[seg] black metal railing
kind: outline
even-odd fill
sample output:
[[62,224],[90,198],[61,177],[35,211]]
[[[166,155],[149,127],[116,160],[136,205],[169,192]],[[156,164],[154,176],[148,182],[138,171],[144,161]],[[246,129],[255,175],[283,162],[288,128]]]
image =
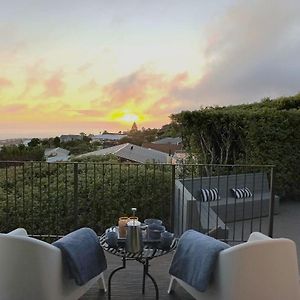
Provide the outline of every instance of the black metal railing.
[[[179,235],[190,227],[221,239],[234,242],[244,241],[249,233],[256,230],[272,234],[273,222],[273,210],[277,211],[276,200],[272,193],[273,183],[273,166],[243,166],[155,164],[72,162],[60,163],[0,161],[0,226],[3,233],[18,227],[25,227],[31,235],[42,236],[56,236],[63,235],[77,228],[85,226],[92,227],[99,235],[106,227],[116,224],[118,217],[122,215],[129,215],[131,207],[137,207],[139,216],[142,220],[149,217],[162,219],[169,229]],[[202,188],[215,188],[219,190],[220,200],[204,202],[199,193]],[[236,187],[247,187],[253,191],[251,198],[236,199],[232,197],[230,189]]]

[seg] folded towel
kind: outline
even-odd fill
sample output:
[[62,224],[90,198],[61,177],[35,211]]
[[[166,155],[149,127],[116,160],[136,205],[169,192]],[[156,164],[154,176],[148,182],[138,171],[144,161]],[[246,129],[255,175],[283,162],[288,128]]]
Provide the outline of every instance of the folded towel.
[[75,279],[76,284],[83,285],[91,279],[103,272],[107,267],[106,258],[103,250],[96,234],[92,229],[88,228],[82,228],[67,235],[52,244],[62,250],[63,259],[69,271],[71,277]]
[[169,272],[172,275],[182,280],[203,293],[207,288],[212,277],[218,255],[220,251],[229,247],[229,245],[203,234],[193,230],[188,230],[180,238],[177,249],[172,261]]

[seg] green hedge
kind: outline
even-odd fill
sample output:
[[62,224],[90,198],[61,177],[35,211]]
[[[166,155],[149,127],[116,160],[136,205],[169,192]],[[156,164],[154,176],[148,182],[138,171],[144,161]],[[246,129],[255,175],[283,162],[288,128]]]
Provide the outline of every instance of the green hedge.
[[197,111],[186,111],[172,116],[172,121],[175,126],[180,128],[184,144],[190,153],[197,157],[197,161],[201,163],[234,164],[244,163],[247,164],[275,164],[275,178],[275,192],[284,199],[300,199],[300,174],[299,170],[300,164],[300,94],[292,97],[285,97],[273,100],[265,99],[259,103],[248,104],[224,107],[214,107],[204,108]]
[[19,226],[23,226],[32,234],[65,234],[78,227],[87,226],[91,227],[100,233],[108,226],[116,224],[119,216],[129,215],[133,206],[138,208],[137,214],[142,220],[148,217],[162,218],[167,225],[169,221],[169,206],[171,194],[170,166],[98,163],[48,164],[43,162],[39,163],[24,162],[24,164],[9,165],[6,169],[6,163],[0,163],[0,226],[2,232],[11,230]]

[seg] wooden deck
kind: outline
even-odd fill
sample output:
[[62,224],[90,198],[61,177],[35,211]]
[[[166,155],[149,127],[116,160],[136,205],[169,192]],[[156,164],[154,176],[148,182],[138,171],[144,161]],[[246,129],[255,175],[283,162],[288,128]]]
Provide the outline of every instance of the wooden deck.
[[[142,271],[143,269],[141,264],[135,261],[127,261],[127,269],[119,271],[113,276],[112,283],[112,300],[130,300],[155,299],[155,290],[153,284],[149,278],[146,279],[146,290],[145,295],[142,295]],[[168,273],[169,268],[173,253],[167,255],[153,259],[150,263],[149,272],[155,279],[159,288],[159,300],[190,300],[194,299],[179,286],[177,285],[174,292],[168,296],[167,291],[170,277]],[[95,285],[80,299],[83,300],[103,300],[108,298],[106,294]],[[107,283],[110,272],[117,267],[121,266],[122,264],[121,258],[112,255],[106,252],[107,261],[108,265],[108,269],[105,273],[105,278]]]
[[[112,300],[132,300],[155,299],[155,290],[150,280],[146,280],[146,294],[143,296],[141,292],[142,284],[142,266],[136,262],[129,262],[127,270],[123,270],[116,274],[113,279],[112,290]],[[299,269],[300,267],[300,237],[299,233],[300,221],[300,201],[295,201],[293,202],[283,202],[280,206],[280,213],[274,217],[274,237],[284,237],[292,239],[297,244]],[[150,274],[154,276],[159,286],[160,300],[192,300],[193,298],[184,291],[181,287],[177,285],[174,292],[170,295],[167,294],[167,290],[169,282],[169,276],[168,272],[172,257],[172,253],[152,260],[149,270]],[[107,295],[96,286],[90,289],[80,300],[107,300]],[[111,270],[121,265],[121,258],[106,253],[108,264],[108,269],[105,274],[107,282]],[[240,237],[242,234],[241,226],[237,223],[236,232],[236,236]],[[263,218],[263,229],[267,228],[268,218]],[[259,230],[257,222],[255,222],[253,230],[257,231]],[[249,232],[244,232],[244,235],[248,237]]]

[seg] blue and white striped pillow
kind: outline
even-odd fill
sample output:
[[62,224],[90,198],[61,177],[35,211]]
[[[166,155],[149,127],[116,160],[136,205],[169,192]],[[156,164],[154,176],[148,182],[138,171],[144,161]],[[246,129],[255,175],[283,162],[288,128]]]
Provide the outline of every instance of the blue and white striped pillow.
[[211,189],[202,189],[200,190],[201,198],[203,202],[211,201],[215,201],[219,199],[220,199],[218,190],[217,188],[213,188]]
[[234,197],[238,199],[245,198],[247,198],[252,197],[252,193],[249,188],[245,187],[243,188],[232,188],[231,190],[233,194]]

